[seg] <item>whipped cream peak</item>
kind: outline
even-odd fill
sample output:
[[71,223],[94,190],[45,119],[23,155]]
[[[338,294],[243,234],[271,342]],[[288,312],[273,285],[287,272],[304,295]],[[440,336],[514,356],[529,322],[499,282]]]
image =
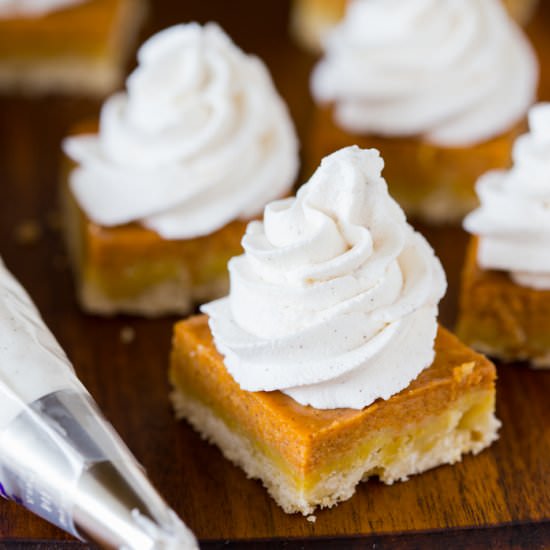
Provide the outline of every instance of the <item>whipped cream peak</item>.
[[45,15],[52,12],[86,2],[87,0],[0,0],[0,18],[19,17],[36,17]]
[[511,276],[518,284],[538,289],[550,289],[550,103],[542,103],[533,107],[529,113],[530,132],[517,139],[513,151],[513,165],[509,171],[492,171],[481,177],[476,187],[480,200],[480,207],[465,218],[464,227],[468,232],[479,235],[478,262],[482,268],[509,271]]
[[243,53],[217,25],[190,23],[165,29],[144,43],[138,53],[138,66],[127,80],[127,91],[113,95],[102,107],[99,135],[93,136],[75,136],[64,141],[64,151],[80,165],[71,175],[71,188],[79,204],[90,218],[98,224],[109,226],[137,221],[168,239],[191,238],[211,233],[237,218],[246,219],[257,216],[267,202],[286,194],[292,185],[298,171],[298,142],[287,108],[277,92],[265,65],[257,58]]
[[310,180],[300,188],[296,197],[274,202],[265,207],[263,221],[250,222],[243,240],[244,254],[229,262],[231,288],[229,296],[201,307],[207,314],[216,346],[224,356],[227,369],[244,390],[281,390],[300,403],[318,408],[364,407],[378,398],[387,398],[403,389],[434,359],[433,344],[437,329],[437,304],[447,288],[443,271],[429,244],[408,225],[401,209],[388,193],[386,182],[381,175],[383,161],[376,150],[362,150],[355,146],[340,150],[325,158]]
[[333,104],[336,123],[351,133],[393,136],[420,136],[430,142],[449,147],[474,145],[506,131],[522,119],[535,98],[538,76],[538,65],[534,51],[520,29],[508,15],[498,0],[351,0],[344,19],[334,30],[325,42],[325,55],[313,71],[311,83],[313,95],[318,102]]

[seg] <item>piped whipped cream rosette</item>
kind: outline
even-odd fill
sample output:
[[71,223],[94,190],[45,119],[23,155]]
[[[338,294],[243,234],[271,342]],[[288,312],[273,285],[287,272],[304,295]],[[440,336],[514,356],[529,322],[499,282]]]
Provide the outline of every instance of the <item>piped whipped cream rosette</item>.
[[298,170],[298,145],[294,129],[286,107],[276,90],[267,69],[258,58],[243,53],[217,25],[192,23],[168,28],[149,39],[138,52],[138,67],[127,80],[127,93],[116,94],[105,103],[101,115],[99,135],[68,138],[63,145],[66,153],[80,165],[71,175],[71,188],[79,204],[92,220],[105,227],[136,221],[167,238],[191,238],[211,233],[237,218],[248,219],[260,214],[266,203],[287,193]]
[[520,28],[508,15],[499,0],[355,0],[350,3],[345,18],[329,37],[325,45],[325,55],[312,74],[312,92],[318,102],[334,103],[336,123],[351,133],[391,136],[420,136],[432,143],[448,147],[473,145],[505,132],[523,117],[535,98],[538,76],[538,64],[533,50]]
[[401,209],[388,193],[386,183],[381,174],[383,162],[376,150],[362,150],[355,146],[343,149],[325,158],[308,183],[301,187],[296,197],[273,202],[265,208],[263,221],[251,222],[243,239],[244,254],[229,262],[231,289],[229,296],[204,306],[217,349],[225,356],[225,365],[244,390],[281,390],[300,403],[322,409],[343,407],[362,408],[378,398],[386,399],[406,387],[433,359],[439,301],[446,289],[445,275],[429,244],[407,222]]
[[69,7],[89,1],[87,0],[0,0],[0,18],[16,16],[25,16],[32,17],[41,16],[57,10]]
[[530,132],[517,139],[513,151],[513,167],[508,171],[492,171],[480,178],[476,187],[481,206],[464,219],[464,227],[468,232],[479,235],[478,262],[482,268],[509,271],[512,278],[518,284],[538,289],[550,289],[550,102],[534,106],[529,113]]

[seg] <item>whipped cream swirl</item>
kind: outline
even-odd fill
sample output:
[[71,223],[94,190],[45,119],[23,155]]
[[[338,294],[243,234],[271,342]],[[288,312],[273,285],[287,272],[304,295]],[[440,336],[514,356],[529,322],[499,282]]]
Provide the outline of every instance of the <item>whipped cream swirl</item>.
[[266,203],[285,194],[295,179],[298,167],[298,145],[294,129],[285,105],[277,93],[267,69],[258,58],[244,54],[216,24],[203,26],[193,23],[169,28],[149,39],[138,52],[139,66],[128,79],[127,92],[114,95],[103,105],[99,135],[68,138],[63,145],[66,153],[81,165],[71,174],[71,188],[79,204],[94,222],[107,226],[137,221],[166,238],[189,238],[209,234],[237,218],[245,219],[259,215]]
[[524,117],[536,94],[538,66],[534,51],[518,26],[508,15],[499,0],[355,0],[350,3],[344,20],[327,39],[325,57],[316,67],[312,76],[312,92],[317,101],[335,103],[335,121],[349,132],[361,134],[369,133],[391,136],[419,135],[429,142],[443,146],[469,146],[486,140],[506,131]]
[[478,263],[483,268],[509,271],[515,283],[537,289],[550,289],[550,103],[536,105],[529,112],[530,132],[517,139],[513,151],[514,166],[508,171],[491,171],[480,178],[476,187],[481,206],[464,219],[465,230],[480,236],[478,250]]
[[232,259],[229,264],[231,287],[230,296],[203,306],[202,310],[210,316],[209,323],[217,348],[224,356],[228,370],[244,390],[281,390],[300,403],[322,409],[343,407],[362,408],[378,398],[386,399],[406,387],[434,358],[433,344],[437,329],[437,305],[446,288],[445,275],[429,244],[407,224],[403,211],[388,194],[386,182],[381,175],[383,161],[376,150],[362,150],[355,146],[343,149],[325,158],[308,183],[301,187],[296,197],[274,202],[265,207],[263,222],[251,222],[243,239],[244,255]]
[[33,17],[42,16],[52,12],[86,2],[88,0],[0,0],[0,18],[7,18],[17,16],[22,16]]

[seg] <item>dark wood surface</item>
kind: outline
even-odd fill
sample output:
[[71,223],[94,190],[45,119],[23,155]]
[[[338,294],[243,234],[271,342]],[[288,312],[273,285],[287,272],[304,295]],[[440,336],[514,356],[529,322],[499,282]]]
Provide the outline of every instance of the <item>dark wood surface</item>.
[[[460,465],[442,467],[389,487],[373,481],[361,485],[353,498],[335,508],[318,512],[316,524],[300,516],[283,514],[257,481],[247,480],[242,472],[227,462],[215,448],[205,443],[184,423],[175,423],[168,400],[167,365],[173,319],[147,320],[133,318],[101,319],[80,314],[75,302],[71,278],[59,230],[57,207],[59,143],[71,124],[97,114],[99,101],[54,96],[41,99],[0,97],[0,254],[34,299],[44,317],[73,362],[78,373],[107,416],[147,470],[152,481],[203,542],[205,548],[415,548],[438,547],[475,548],[550,548],[550,404],[550,372],[537,372],[520,365],[499,366],[497,415],[504,422],[499,441],[477,457],[467,456]],[[142,38],[174,22],[218,20],[244,50],[256,53],[268,63],[280,91],[288,102],[303,141],[306,137],[312,107],[308,90],[308,78],[313,59],[292,44],[287,35],[288,3],[281,0],[193,0],[181,1],[155,0],[150,20]],[[0,548],[81,548],[73,539],[14,504],[0,500]],[[456,311],[458,282],[466,238],[462,230],[421,228],[435,247],[447,271],[450,289],[441,309],[442,322],[452,328]],[[550,3],[545,2],[529,31],[543,60],[541,97],[550,99],[550,49]],[[124,343],[120,333],[128,326],[136,332],[133,342]]]

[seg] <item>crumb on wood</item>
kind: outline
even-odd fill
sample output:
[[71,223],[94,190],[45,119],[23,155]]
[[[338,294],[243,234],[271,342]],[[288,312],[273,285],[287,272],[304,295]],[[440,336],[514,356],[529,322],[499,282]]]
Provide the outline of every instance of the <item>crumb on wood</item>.
[[135,338],[135,332],[134,328],[129,326],[124,326],[120,331],[120,339],[122,343],[127,344],[131,343]]
[[315,523],[317,518],[316,517],[316,516],[312,514],[308,516],[306,518],[308,522]]
[[39,241],[42,236],[42,228],[38,221],[31,219],[20,221],[16,226],[14,232],[14,238],[18,245],[27,246],[35,244]]

